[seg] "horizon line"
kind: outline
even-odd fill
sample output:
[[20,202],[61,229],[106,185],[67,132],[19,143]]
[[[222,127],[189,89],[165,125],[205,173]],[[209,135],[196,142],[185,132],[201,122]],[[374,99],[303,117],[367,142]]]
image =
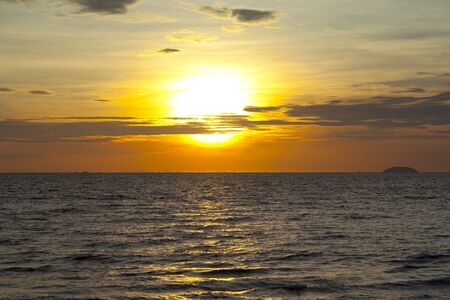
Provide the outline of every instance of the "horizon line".
[[441,174],[450,173],[450,171],[420,171],[416,173],[385,173],[382,171],[0,171],[0,174],[398,174],[402,175],[409,174]]

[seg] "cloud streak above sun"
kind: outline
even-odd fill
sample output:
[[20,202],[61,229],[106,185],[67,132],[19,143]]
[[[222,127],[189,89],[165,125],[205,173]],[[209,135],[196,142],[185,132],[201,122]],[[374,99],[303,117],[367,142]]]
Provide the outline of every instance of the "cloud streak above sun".
[[164,48],[162,49],[156,49],[145,52],[139,56],[147,57],[152,56],[157,56],[174,54],[181,53],[182,51],[182,50],[174,48]]
[[201,13],[215,18],[232,20],[233,22],[245,25],[257,26],[258,25],[267,25],[272,23],[277,20],[277,14],[275,11],[241,8],[216,7],[210,6],[202,6],[197,9]]
[[219,38],[215,35],[199,32],[194,31],[194,30],[187,29],[183,29],[172,33],[166,36],[167,40],[171,41],[172,42],[177,42],[198,43],[203,43],[215,41]]
[[[66,3],[70,4],[74,4],[79,7],[78,13],[88,13],[111,14],[126,14],[131,6],[141,1],[142,0],[61,0],[55,2]],[[33,0],[0,0],[0,2],[17,3],[29,4],[34,3],[38,3],[41,1]],[[56,1],[46,1],[49,2],[54,2]]]
[[102,0],[76,0],[72,2],[76,2],[81,8],[80,12],[85,13],[91,13],[114,14],[123,14],[127,13],[130,6],[138,3],[141,0],[106,0],[108,1]]

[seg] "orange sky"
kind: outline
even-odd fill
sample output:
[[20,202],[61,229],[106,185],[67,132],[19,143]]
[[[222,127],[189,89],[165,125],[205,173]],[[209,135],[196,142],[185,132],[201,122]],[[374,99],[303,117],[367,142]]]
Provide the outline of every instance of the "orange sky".
[[376,2],[359,0],[325,1],[299,0],[273,1],[265,0],[229,1],[218,3],[207,1],[115,1],[99,7],[95,1],[0,1],[0,62],[0,172],[95,171],[103,172],[166,171],[374,172],[395,165],[407,165],[423,171],[450,171],[450,49],[450,3],[446,1],[393,0]]

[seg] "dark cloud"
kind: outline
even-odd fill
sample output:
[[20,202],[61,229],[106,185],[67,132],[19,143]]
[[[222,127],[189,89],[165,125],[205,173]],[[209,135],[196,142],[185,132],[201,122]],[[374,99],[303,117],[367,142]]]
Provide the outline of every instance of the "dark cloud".
[[426,91],[425,89],[421,88],[410,88],[403,90],[395,91],[395,93],[425,93]]
[[[89,117],[83,116],[69,116],[67,117],[54,117],[38,119],[27,119],[27,121],[46,120],[138,120],[137,118],[131,117],[111,116],[87,116]],[[148,124],[147,120],[146,122],[145,120],[145,124]]]
[[[139,2],[141,0],[60,0],[61,2],[65,2],[78,5],[80,8],[79,13],[88,13],[111,14],[126,14],[130,6]],[[34,0],[0,0],[0,2],[17,3],[23,3],[28,4],[33,2],[37,3],[40,1]]]
[[226,7],[219,7],[205,6],[201,6],[200,9],[200,11],[205,13],[209,15],[221,18],[229,18],[232,13],[230,9]]
[[95,99],[92,101],[97,102],[110,102],[110,100],[104,99]]
[[52,95],[52,92],[51,92],[47,90],[32,90],[28,91],[29,94],[36,95],[43,95],[45,96]]
[[[101,121],[99,117],[95,117],[95,122],[91,116],[85,118],[92,121],[68,122],[40,122],[25,120],[8,120],[0,121],[0,141],[5,142],[41,142],[76,141],[105,141],[118,139],[122,137],[139,136],[169,135],[190,134],[204,134],[214,132],[201,124],[159,125],[155,125],[149,122],[141,121],[121,121],[117,120],[107,121]],[[67,119],[82,119],[82,117],[67,117]],[[102,117],[106,119],[110,119],[113,117]]]
[[[310,105],[293,105],[284,107],[286,116],[300,121],[304,125],[327,126],[364,126],[374,128],[424,128],[428,126],[450,126],[450,91],[436,95],[427,97],[376,97],[368,99],[363,99],[356,103],[330,103]],[[262,112],[265,111],[263,107],[256,108],[252,107],[250,110]],[[249,111],[249,107],[245,110]]]
[[212,17],[230,19],[238,23],[250,25],[268,24],[276,21],[276,12],[274,11],[251,9],[235,9],[224,7],[200,6],[199,11]]
[[16,90],[5,87],[1,87],[0,90],[0,92],[12,92]]
[[[162,49],[157,49],[148,51],[140,55],[140,56],[144,57],[157,56],[165,55],[174,54],[182,52],[180,49],[170,48],[166,48]],[[202,38],[200,37],[196,37],[200,40]]]
[[161,54],[169,54],[181,52],[181,50],[172,48],[167,48],[158,50],[155,51]]
[[140,1],[138,0],[75,0],[74,2],[81,6],[81,11],[79,12],[86,13],[90,13],[111,14],[124,14],[128,12],[128,7]]
[[271,112],[280,110],[284,106],[271,106],[263,107],[249,106],[245,108],[244,111],[249,112],[256,112],[254,113],[263,112]]
[[236,19],[238,22],[245,23],[268,23],[274,21],[276,17],[275,18],[275,13],[272,11],[264,11],[249,9],[233,9],[232,12],[232,17]]
[[182,52],[180,49],[170,48],[165,48],[161,49],[156,49],[147,51],[139,55],[140,56],[144,57],[157,56],[165,55],[174,54]]
[[[297,135],[299,129],[311,126],[326,127],[333,127],[333,130],[318,131],[314,131],[309,134],[303,130],[301,136],[309,140],[338,139],[365,139],[373,140],[396,139],[445,139],[450,137],[450,128],[446,127],[438,127],[445,129],[425,128],[411,128],[402,124],[395,124],[391,122],[388,126],[373,126],[373,124],[340,124],[335,120],[321,120],[315,117],[294,118],[257,120],[252,119],[250,115],[218,115],[203,119],[203,125],[213,121],[215,126],[219,127],[222,132],[228,132],[238,129],[247,129],[257,131],[267,131],[276,129],[278,133],[285,132],[285,133]],[[196,119],[182,118],[173,118],[171,119],[182,120],[190,124],[197,124]],[[284,109],[296,108],[292,106],[287,106]]]

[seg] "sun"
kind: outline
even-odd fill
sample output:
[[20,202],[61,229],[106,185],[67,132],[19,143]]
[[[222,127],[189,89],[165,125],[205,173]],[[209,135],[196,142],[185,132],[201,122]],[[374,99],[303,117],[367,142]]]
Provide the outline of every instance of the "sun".
[[193,117],[231,113],[241,113],[244,107],[249,104],[250,96],[250,89],[246,79],[242,76],[227,74],[222,74],[209,74],[186,78],[176,81],[172,85],[172,90],[175,92],[171,100],[172,111],[175,116],[182,117]]
[[[196,76],[179,79],[171,83],[171,89],[173,93],[171,100],[171,108],[173,116],[180,118],[194,119],[202,122],[206,122],[212,129],[216,128],[217,124],[213,119],[224,115],[235,114],[242,114],[245,107],[250,105],[251,95],[251,89],[248,79],[236,72],[220,70],[215,70],[202,73]],[[229,143],[236,136],[237,132],[218,133],[194,135],[191,139],[199,144],[209,145],[213,144],[218,145]]]

